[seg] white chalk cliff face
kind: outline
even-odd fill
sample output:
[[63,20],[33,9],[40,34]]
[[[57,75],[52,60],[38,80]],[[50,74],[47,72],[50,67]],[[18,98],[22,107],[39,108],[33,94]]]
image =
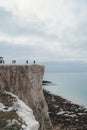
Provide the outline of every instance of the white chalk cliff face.
[[42,87],[42,82],[44,71],[44,66],[36,65],[0,65],[0,91],[5,91],[11,92],[16,95],[30,107],[33,111],[34,115],[36,119],[39,123],[40,124],[39,129],[40,130],[52,130],[52,126],[47,113],[48,112],[48,108],[44,98]]
[[23,101],[19,100],[19,98],[11,93],[7,92],[1,92],[0,95],[0,117],[2,117],[2,121],[3,120],[2,122],[0,118],[0,125],[0,126],[2,130],[8,129],[6,130],[10,129],[14,130],[16,126],[16,129],[25,130],[38,130],[39,126],[39,124],[35,119],[35,118],[33,114],[33,112]]

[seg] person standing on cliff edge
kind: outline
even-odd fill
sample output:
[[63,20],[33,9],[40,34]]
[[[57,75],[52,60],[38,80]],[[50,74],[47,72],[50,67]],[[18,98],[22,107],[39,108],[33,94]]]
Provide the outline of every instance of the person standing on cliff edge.
[[28,64],[28,60],[26,60],[26,64]]
[[34,59],[33,63],[35,64],[36,63]]

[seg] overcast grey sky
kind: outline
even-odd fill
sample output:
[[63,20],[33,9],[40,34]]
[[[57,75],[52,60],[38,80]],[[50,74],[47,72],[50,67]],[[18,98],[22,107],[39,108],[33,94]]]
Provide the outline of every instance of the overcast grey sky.
[[87,0],[1,0],[0,3],[0,56],[3,56],[9,60],[14,59],[22,59],[20,60],[29,59],[33,60],[35,59],[39,61],[80,61],[87,62]]

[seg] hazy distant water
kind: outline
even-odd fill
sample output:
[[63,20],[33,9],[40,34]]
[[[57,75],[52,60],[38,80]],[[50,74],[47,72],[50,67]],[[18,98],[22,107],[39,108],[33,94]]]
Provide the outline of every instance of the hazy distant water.
[[53,93],[63,97],[81,105],[83,105],[87,107],[87,73],[45,73],[44,76],[44,80],[48,80],[51,81],[57,85],[44,86],[44,88],[52,92]]

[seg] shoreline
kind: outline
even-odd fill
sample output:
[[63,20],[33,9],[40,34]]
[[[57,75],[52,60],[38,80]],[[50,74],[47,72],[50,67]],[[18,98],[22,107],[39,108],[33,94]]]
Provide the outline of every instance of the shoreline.
[[52,123],[55,130],[84,130],[82,129],[87,130],[87,108],[83,107],[83,106],[76,104],[75,104],[68,100],[54,94],[52,94],[48,91],[44,89],[43,90],[44,94],[46,102],[47,102],[48,106],[48,112]]

